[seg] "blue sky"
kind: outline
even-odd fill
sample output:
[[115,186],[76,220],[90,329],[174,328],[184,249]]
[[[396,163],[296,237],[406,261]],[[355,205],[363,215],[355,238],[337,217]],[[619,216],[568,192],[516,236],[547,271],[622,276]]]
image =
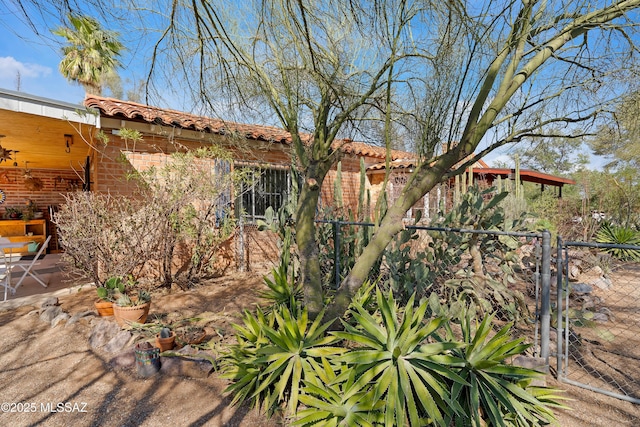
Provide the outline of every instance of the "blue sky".
[[[84,97],[84,89],[79,85],[68,81],[58,72],[58,67],[61,57],[59,50],[58,39],[50,33],[48,29],[40,28],[41,35],[38,35],[11,11],[6,9],[6,3],[3,3],[4,7],[0,7],[0,27],[4,33],[0,40],[0,88],[20,91],[26,93],[56,100],[78,104],[82,104]],[[135,70],[133,60],[137,55],[127,54],[128,58],[121,58],[126,65],[124,70],[119,71],[127,90],[127,83],[126,79],[131,77]],[[510,147],[506,147],[487,156],[484,160],[491,165],[497,160],[504,162],[510,162]],[[600,169],[603,163],[602,159],[593,158],[591,167]],[[49,27],[57,27],[60,22],[47,22]],[[137,49],[145,49],[141,45]],[[137,75],[144,75],[139,71]]]
[[[16,90],[30,94],[78,104],[82,103],[84,96],[84,91],[81,86],[68,82],[59,72],[57,68],[61,55],[50,41],[44,40],[38,36],[28,27],[17,19],[9,12],[3,10],[0,14],[0,26],[4,35],[0,39],[0,87],[5,89]],[[18,88],[18,73],[20,76]]]

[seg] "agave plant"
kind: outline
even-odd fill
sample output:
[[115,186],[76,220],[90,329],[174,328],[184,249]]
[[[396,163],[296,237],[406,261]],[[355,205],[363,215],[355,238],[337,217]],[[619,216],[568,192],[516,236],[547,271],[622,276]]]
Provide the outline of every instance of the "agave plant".
[[[338,337],[355,343],[357,348],[334,359],[352,367],[357,378],[349,390],[372,399],[370,403],[382,400],[383,424],[387,426],[420,425],[432,423],[445,426],[445,418],[451,418],[449,382],[467,384],[451,368],[461,362],[447,353],[464,345],[458,342],[445,342],[427,343],[428,338],[443,324],[444,318],[436,318],[426,321],[427,301],[414,309],[414,295],[410,297],[404,312],[400,313],[391,292],[387,298],[377,288],[376,295],[379,311],[375,317],[359,304],[353,303],[349,313],[357,323],[353,326],[343,321],[344,331],[333,333]],[[371,393],[363,392],[365,385],[371,385]]]
[[256,316],[246,312],[244,318],[245,327],[235,326],[239,343],[231,347],[230,353],[224,356],[224,377],[235,381],[225,390],[234,394],[233,403],[250,400],[258,407],[265,409],[269,415],[273,414],[281,404],[286,403],[288,413],[293,414],[298,406],[302,383],[314,370],[312,361],[344,352],[347,349],[329,346],[338,341],[337,337],[324,333],[331,323],[321,324],[322,313],[311,323],[306,308],[301,309],[297,317],[285,306],[279,306],[273,310],[271,315],[265,316],[260,310]]
[[[530,344],[523,344],[521,338],[512,340],[509,334],[511,324],[506,325],[491,337],[493,315],[487,316],[477,327],[474,332],[472,326],[472,315],[463,316],[460,327],[465,345],[452,349],[459,358],[464,360],[464,366],[456,372],[465,380],[452,383],[450,402],[453,408],[450,421],[453,425],[478,427],[487,425],[498,426],[535,426],[544,425],[555,421],[551,407],[563,407],[560,403],[559,391],[551,388],[530,386],[532,380],[544,376],[540,372],[529,369],[506,364],[504,360],[524,352]],[[444,342],[456,337],[449,323],[444,326],[447,334]]]
[[314,373],[304,380],[305,388],[299,399],[306,407],[296,414],[297,420],[291,424],[308,427],[315,426],[373,426],[383,421],[383,412],[384,402],[376,398],[374,389],[370,385],[357,382],[356,372],[345,364],[337,366],[329,362],[327,358],[321,358],[321,362],[310,361],[314,368]]
[[269,290],[258,293],[261,297],[271,302],[272,308],[276,308],[283,305],[287,307],[292,311],[297,312],[298,302],[302,296],[302,285],[293,283],[294,281],[293,276],[290,281],[288,274],[288,269],[282,262],[279,267],[272,269],[273,281],[268,276],[263,279]]
[[273,312],[267,315],[258,307],[255,315],[248,311],[243,314],[243,325],[233,324],[236,334],[237,344],[229,346],[227,352],[222,356],[220,365],[223,373],[221,377],[233,380],[233,383],[229,385],[225,391],[233,395],[232,404],[247,401],[252,401],[256,407],[260,406],[261,400],[255,396],[262,372],[266,369],[266,365],[256,363],[258,349],[268,345],[269,341],[264,332],[264,325],[273,327],[275,320]]
[[[630,228],[620,227],[616,227],[608,223],[604,223],[597,232],[595,238],[596,242],[608,244],[627,245],[631,245],[640,246],[640,233],[637,232]],[[611,254],[616,258],[621,260],[640,261],[640,249],[610,248],[604,248],[603,251]]]

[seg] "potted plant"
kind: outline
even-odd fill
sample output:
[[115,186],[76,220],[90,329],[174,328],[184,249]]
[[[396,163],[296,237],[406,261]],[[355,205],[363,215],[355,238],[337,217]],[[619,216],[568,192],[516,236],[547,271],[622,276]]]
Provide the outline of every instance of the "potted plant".
[[99,298],[94,304],[100,316],[110,316],[114,315],[113,308],[113,304],[117,298],[118,293],[124,293],[124,283],[120,277],[112,277],[104,282],[103,286],[99,286],[96,291]]
[[176,333],[170,329],[164,326],[156,336],[156,345],[161,351],[165,351],[173,349],[175,344]]
[[14,207],[6,207],[5,210],[5,218],[12,219],[20,219],[22,216],[22,211],[20,208]]
[[26,208],[22,211],[22,219],[26,221],[37,218],[42,218],[42,213],[39,209],[36,203],[30,199],[29,199],[26,204]]
[[130,274],[124,285],[124,290],[120,292],[118,297],[113,305],[114,313],[115,318],[119,325],[125,326],[134,322],[139,323],[145,323],[149,311],[151,300],[151,296],[149,292],[145,290],[137,289],[139,283]]

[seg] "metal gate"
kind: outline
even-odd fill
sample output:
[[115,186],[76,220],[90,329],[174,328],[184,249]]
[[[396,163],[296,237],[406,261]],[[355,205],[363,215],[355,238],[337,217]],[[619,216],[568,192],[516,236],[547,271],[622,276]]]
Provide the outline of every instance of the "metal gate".
[[633,249],[640,250],[639,246],[602,244],[578,242],[564,242],[558,237],[556,309],[552,325],[557,329],[557,377],[560,381],[638,404],[640,400],[640,262],[618,262],[604,250]]

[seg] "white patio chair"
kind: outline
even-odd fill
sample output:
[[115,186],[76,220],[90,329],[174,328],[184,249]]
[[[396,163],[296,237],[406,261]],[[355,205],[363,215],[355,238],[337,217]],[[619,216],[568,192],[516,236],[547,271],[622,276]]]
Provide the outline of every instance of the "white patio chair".
[[38,261],[42,259],[46,254],[45,252],[51,238],[50,234],[45,241],[40,247],[36,254],[22,257],[17,261],[11,263],[11,268],[17,267],[23,270],[24,272],[19,280],[13,288],[14,290],[18,288],[26,277],[30,276],[46,288],[48,285],[44,282],[39,274],[34,270],[34,266],[38,265]]
[[3,264],[1,264],[0,269],[0,286],[4,286],[4,298],[3,302],[8,300],[7,299],[8,293],[14,294],[15,293],[15,289],[14,288],[10,286],[9,279],[9,275],[8,277],[6,266]]

